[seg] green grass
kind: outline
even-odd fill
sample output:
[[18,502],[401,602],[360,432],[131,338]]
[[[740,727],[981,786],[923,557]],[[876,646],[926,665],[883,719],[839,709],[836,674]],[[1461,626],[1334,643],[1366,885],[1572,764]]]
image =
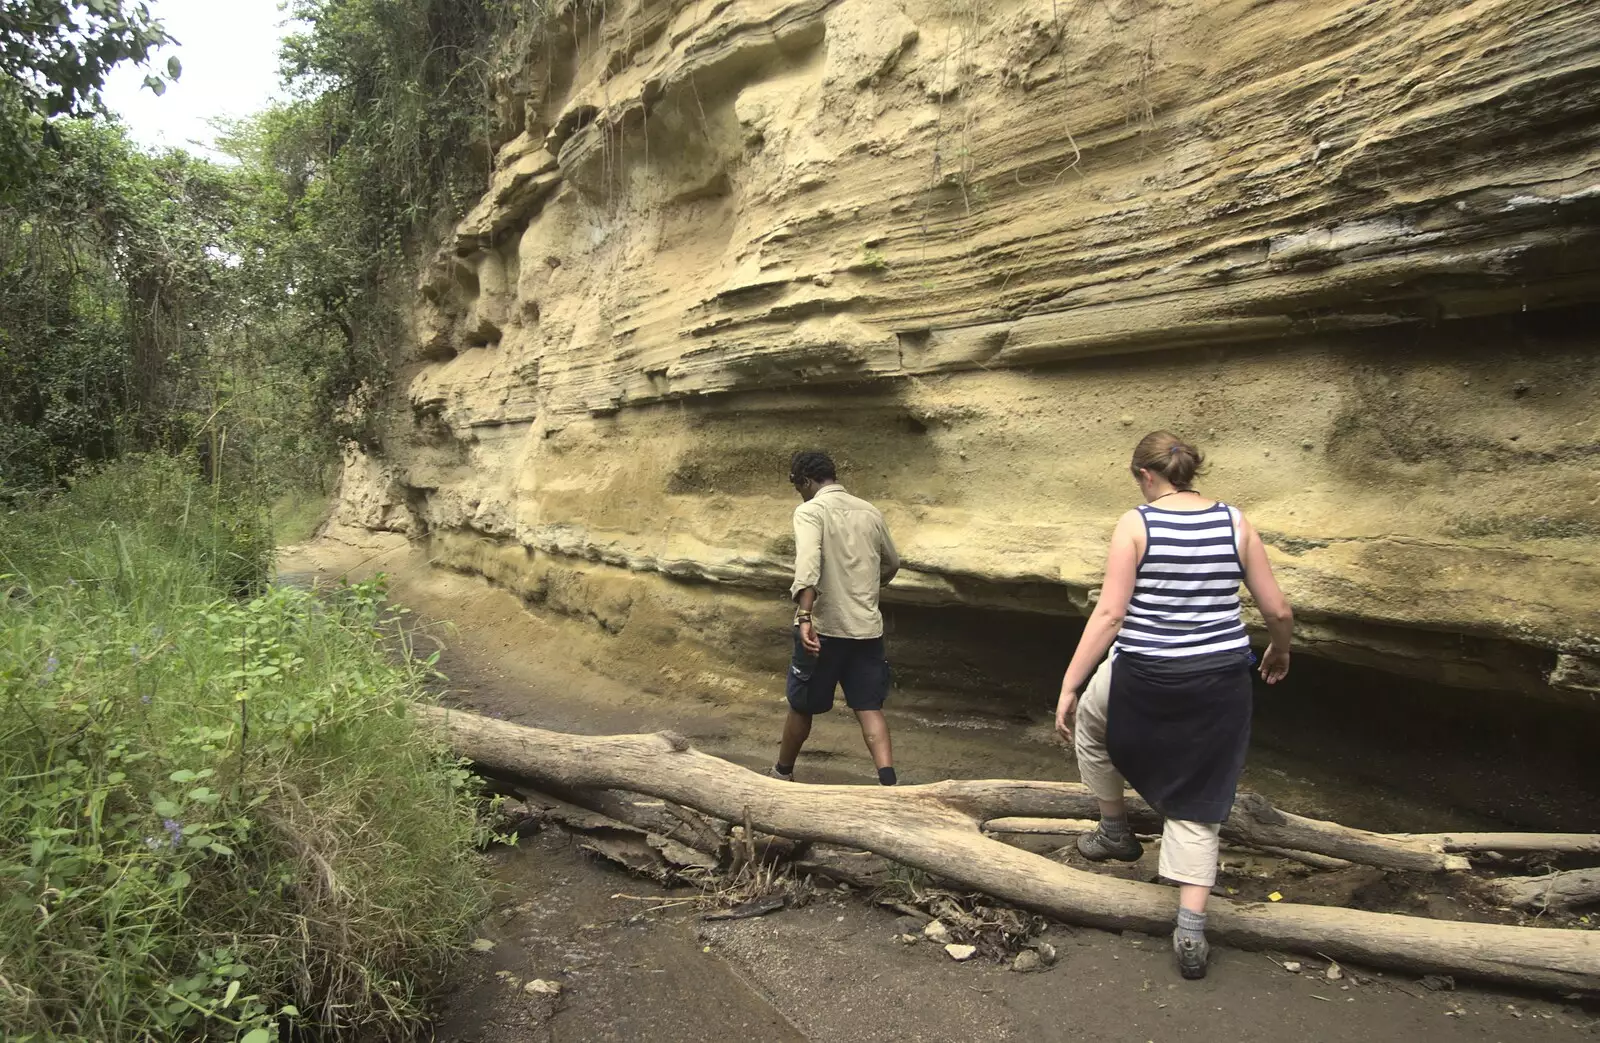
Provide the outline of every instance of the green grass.
[[485,838],[475,788],[461,765],[412,722],[410,702],[423,697],[432,662],[396,657],[386,646],[381,588],[360,584],[327,598],[265,585],[271,544],[263,512],[237,507],[173,459],[153,458],[117,465],[48,503],[0,517],[0,1033],[8,1041],[236,1039],[266,1043],[297,1022],[324,1040],[403,1034],[484,909],[487,894],[477,848]]
[[321,493],[295,489],[280,496],[273,504],[271,510],[271,522],[276,543],[281,546],[306,542],[314,536],[317,529],[328,515],[330,506],[329,498]]

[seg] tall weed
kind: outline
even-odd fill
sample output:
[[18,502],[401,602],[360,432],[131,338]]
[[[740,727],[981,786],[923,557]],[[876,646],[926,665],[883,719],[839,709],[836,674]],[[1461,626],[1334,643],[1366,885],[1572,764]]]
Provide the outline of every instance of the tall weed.
[[315,1028],[323,1039],[401,1033],[483,909],[486,894],[476,847],[483,838],[470,777],[445,749],[415,726],[408,707],[423,695],[432,662],[394,656],[386,645],[381,587],[358,584],[327,599],[265,583],[271,551],[260,517],[234,508],[177,461],[156,457],[116,465],[48,504],[0,517],[0,1029],[7,1040],[237,1039],[268,1043],[292,1023]]

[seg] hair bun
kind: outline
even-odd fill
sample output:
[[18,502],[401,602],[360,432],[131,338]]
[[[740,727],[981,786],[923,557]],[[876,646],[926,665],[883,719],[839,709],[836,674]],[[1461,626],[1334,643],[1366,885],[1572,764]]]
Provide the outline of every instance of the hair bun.
[[1140,441],[1134,452],[1132,466],[1135,472],[1142,469],[1163,476],[1179,490],[1189,490],[1204,461],[1202,453],[1176,434],[1166,431],[1152,431]]

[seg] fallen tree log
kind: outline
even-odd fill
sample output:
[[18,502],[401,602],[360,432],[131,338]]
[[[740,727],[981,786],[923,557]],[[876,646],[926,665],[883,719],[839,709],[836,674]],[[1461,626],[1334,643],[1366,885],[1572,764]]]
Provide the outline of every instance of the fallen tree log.
[[720,865],[718,850],[704,851],[691,844],[682,843],[651,829],[543,793],[524,790],[523,802],[543,817],[587,837],[584,847],[634,872],[666,885],[676,883],[685,871],[696,870],[705,873],[715,871]]
[[[1064,836],[1094,831],[1098,824],[1096,820],[1019,817],[1010,817],[989,820],[983,823],[983,832],[1016,835]],[[1255,850],[1277,857],[1297,861],[1319,870],[1334,870],[1347,868],[1352,865],[1350,861],[1316,853],[1263,845],[1245,845]]]
[[[622,788],[672,801],[724,820],[749,822],[763,832],[863,849],[1036,912],[1086,926],[1167,934],[1172,928],[1176,898],[1172,889],[1079,871],[981,835],[980,825],[999,809],[1017,813],[997,792],[1016,783],[951,783],[899,788],[798,785],[771,779],[697,751],[675,734],[584,737],[529,728],[455,711],[420,706],[418,716],[438,726],[458,754],[495,771],[530,780],[533,785],[575,788]],[[1398,915],[1290,904],[1240,903],[1214,897],[1210,908],[1213,933],[1220,940],[1246,947],[1273,947],[1420,973],[1443,973],[1521,986],[1600,993],[1600,933],[1438,921]]]
[[1600,834],[1545,833],[1523,832],[1476,832],[1472,833],[1388,834],[1391,838],[1403,841],[1417,841],[1438,846],[1447,852],[1551,853],[1556,854],[1600,854]]
[[1346,860],[1310,852],[1292,850],[1268,846],[1259,846],[1255,849],[1269,855],[1300,862],[1312,868],[1328,871],[1334,871],[1348,868],[1355,863]]
[[1051,835],[1070,835],[1093,831],[1097,827],[1098,821],[1091,819],[1047,818],[1017,816],[992,819],[984,822],[981,826],[985,832],[996,833]]
[[[1221,832],[1223,839],[1253,847],[1300,851],[1388,869],[1429,872],[1467,870],[1471,863],[1462,855],[1446,853],[1440,842],[1386,835],[1280,811],[1259,794],[1240,793]],[[986,823],[998,819],[1033,818],[1083,819],[1098,816],[1098,803],[1086,787],[1078,783],[1018,780],[957,780],[923,787],[952,805],[963,808]],[[1137,829],[1159,832],[1161,819],[1143,800],[1132,794],[1126,796],[1130,821]]]
[[1506,877],[1490,881],[1487,886],[1499,900],[1515,908],[1533,910],[1555,910],[1600,903],[1600,870],[1588,869],[1555,872],[1540,876]]

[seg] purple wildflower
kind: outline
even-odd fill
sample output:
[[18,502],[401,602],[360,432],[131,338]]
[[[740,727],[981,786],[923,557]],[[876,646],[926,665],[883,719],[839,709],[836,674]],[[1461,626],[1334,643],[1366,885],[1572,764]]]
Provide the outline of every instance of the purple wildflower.
[[175,850],[181,845],[183,838],[182,824],[176,820],[168,818],[163,820],[162,825],[170,837],[171,848]]
[[140,700],[142,704],[148,705],[151,703],[152,699],[151,695],[147,694],[141,696]]
[[49,684],[52,676],[57,670],[59,666],[59,659],[53,654],[47,658],[44,668],[43,675],[39,678],[38,683],[41,687]]

